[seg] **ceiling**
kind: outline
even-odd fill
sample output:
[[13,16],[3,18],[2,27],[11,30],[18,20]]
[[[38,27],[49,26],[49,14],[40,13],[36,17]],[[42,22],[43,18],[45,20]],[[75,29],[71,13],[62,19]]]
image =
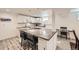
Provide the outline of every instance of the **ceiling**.
[[47,10],[47,8],[0,8],[0,12],[5,12],[16,13],[28,15],[31,15],[41,13],[43,11]]
[[13,13],[19,14],[30,15],[35,15],[35,16],[37,15],[40,16],[38,15],[45,11],[49,10],[53,10],[58,13],[61,14],[70,12],[71,8],[0,8],[0,12],[4,12]]

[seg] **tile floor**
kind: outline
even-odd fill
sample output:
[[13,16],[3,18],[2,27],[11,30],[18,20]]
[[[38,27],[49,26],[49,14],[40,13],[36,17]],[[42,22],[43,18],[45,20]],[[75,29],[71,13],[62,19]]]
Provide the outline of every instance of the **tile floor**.
[[57,44],[57,50],[71,50],[71,47],[70,42],[75,43],[75,40],[73,39],[67,39],[59,37],[56,39],[58,39]]
[[[1,40],[0,41],[0,50],[24,50],[22,46],[21,48],[20,40],[22,39],[16,38],[12,38],[14,39]],[[71,50],[70,42],[75,42],[75,41],[71,39],[67,39],[67,40],[64,38],[57,37],[57,41],[58,39],[57,44],[57,49],[55,50]]]
[[17,38],[12,38],[12,39],[0,40],[0,50],[23,50],[23,49],[20,44],[20,40]]

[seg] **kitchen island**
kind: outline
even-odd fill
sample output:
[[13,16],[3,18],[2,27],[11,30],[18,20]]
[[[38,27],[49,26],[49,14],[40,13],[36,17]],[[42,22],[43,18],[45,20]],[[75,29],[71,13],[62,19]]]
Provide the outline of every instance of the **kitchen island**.
[[57,35],[56,31],[54,31],[50,29],[20,29],[20,31],[23,31],[30,34],[35,36],[38,37],[38,50],[55,50],[56,48],[56,46],[57,42],[56,44],[57,40]]

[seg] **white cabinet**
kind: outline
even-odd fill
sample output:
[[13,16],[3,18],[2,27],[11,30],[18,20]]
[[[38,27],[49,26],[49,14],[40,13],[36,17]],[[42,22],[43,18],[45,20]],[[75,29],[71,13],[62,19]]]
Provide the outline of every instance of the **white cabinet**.
[[49,40],[45,40],[41,38],[38,38],[38,50],[56,50],[57,42],[57,33],[55,33],[53,37]]

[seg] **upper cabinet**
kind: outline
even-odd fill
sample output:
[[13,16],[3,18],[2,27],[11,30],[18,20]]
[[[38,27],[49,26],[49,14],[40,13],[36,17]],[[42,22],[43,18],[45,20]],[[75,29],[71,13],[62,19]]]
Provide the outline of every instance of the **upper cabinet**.
[[19,15],[17,18],[17,23],[26,23],[29,18],[28,17],[22,16]]
[[[52,9],[47,10],[43,11],[38,14],[34,14],[33,16],[29,15],[31,16],[26,15],[22,16],[24,15],[19,15],[18,20],[19,25],[20,24],[25,24],[26,27],[27,23],[31,23],[35,25],[37,25],[41,23],[41,24],[46,25],[43,27],[47,26],[45,27],[49,29],[54,28],[55,22],[54,14]],[[23,26],[24,26],[25,25],[23,25]]]
[[29,22],[34,23],[41,23],[42,22],[41,18],[37,18],[28,16],[20,16],[22,15],[18,16],[18,21],[16,22],[21,23],[25,23]]

